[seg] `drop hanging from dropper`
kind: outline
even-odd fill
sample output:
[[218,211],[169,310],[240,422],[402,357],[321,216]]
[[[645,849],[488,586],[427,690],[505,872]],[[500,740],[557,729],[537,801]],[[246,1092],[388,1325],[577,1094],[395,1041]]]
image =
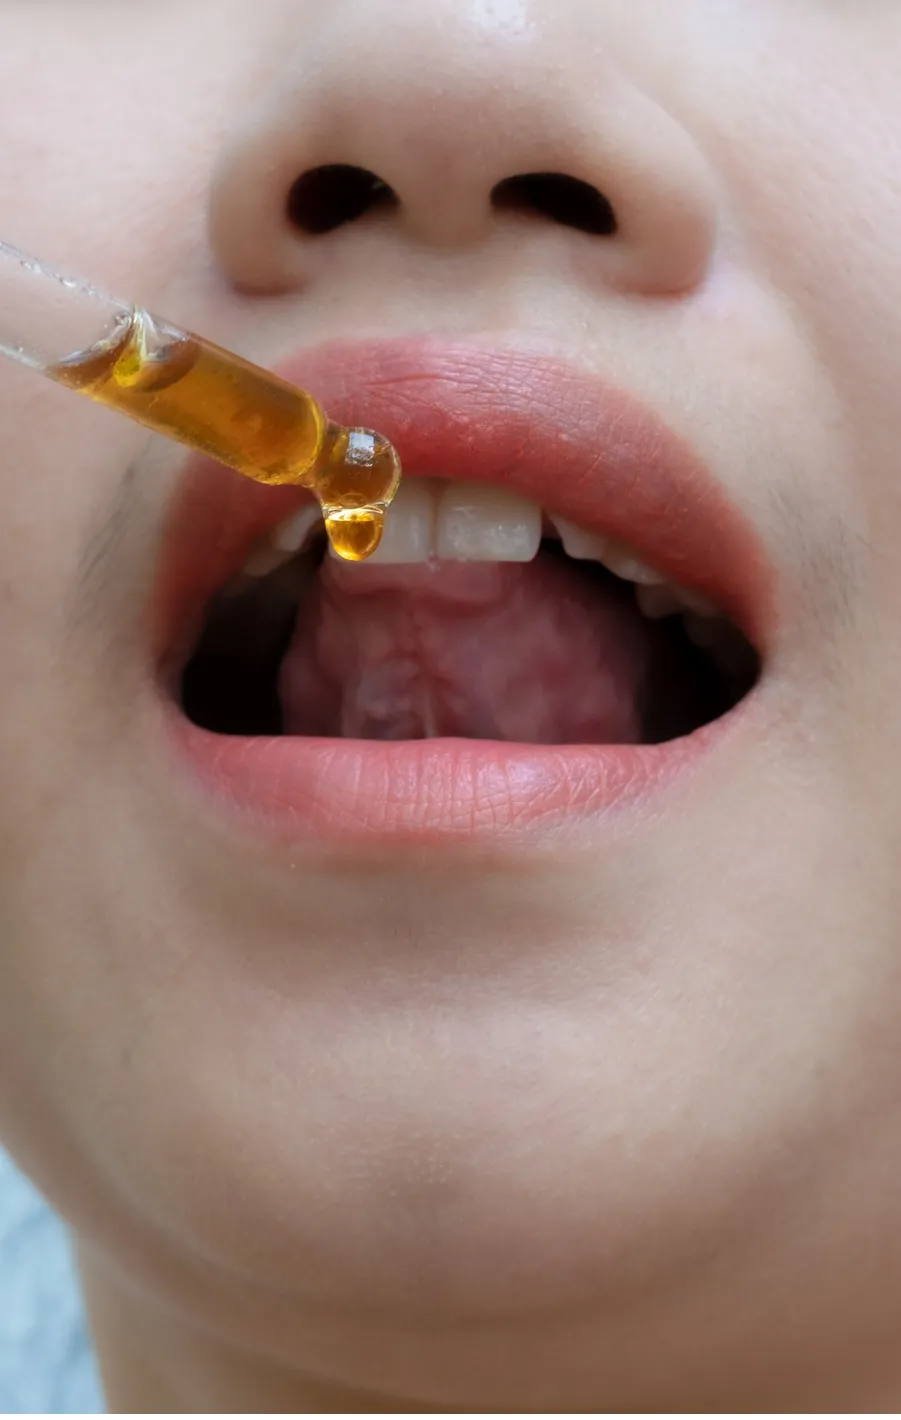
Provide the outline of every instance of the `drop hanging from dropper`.
[[216,345],[104,293],[84,281],[64,276],[37,260],[0,241],[0,353],[168,437],[203,452],[259,483],[274,485],[300,485],[314,492],[321,504],[325,526],[336,554],[355,562],[371,556],[381,540],[386,512],[397,492],[402,470],[392,445],[376,432],[331,424],[313,396]]

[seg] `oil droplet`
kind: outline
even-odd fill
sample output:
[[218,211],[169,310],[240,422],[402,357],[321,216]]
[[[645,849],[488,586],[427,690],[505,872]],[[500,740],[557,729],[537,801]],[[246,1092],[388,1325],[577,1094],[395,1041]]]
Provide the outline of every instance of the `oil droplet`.
[[373,554],[381,542],[385,519],[384,507],[369,506],[360,508],[323,507],[323,513],[326,530],[332,547],[336,554],[345,560],[355,562],[364,560]]

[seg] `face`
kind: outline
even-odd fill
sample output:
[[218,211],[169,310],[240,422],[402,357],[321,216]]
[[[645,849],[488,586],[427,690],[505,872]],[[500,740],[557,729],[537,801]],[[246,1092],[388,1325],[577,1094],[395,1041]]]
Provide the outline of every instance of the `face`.
[[[3,484],[0,1102],[5,1140],[92,1250],[171,1306],[262,1356],[451,1408],[720,1408],[739,1390],[753,1408],[862,1366],[878,1392],[901,1301],[899,1230],[898,756],[901,620],[897,312],[901,307],[901,11],[886,0],[431,0],[169,0],[150,7],[99,0],[0,0],[0,236],[311,388],[332,416],[383,429],[407,465],[390,557],[361,568],[323,559],[318,540],[273,572],[278,525],[305,517],[302,496],[265,491],[6,361],[0,371]],[[670,590],[634,594],[649,565]]]

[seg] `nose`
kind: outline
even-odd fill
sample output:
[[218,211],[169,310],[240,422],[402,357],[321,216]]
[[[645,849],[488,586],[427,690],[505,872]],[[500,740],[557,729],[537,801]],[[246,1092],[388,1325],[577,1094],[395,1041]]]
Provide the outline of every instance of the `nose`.
[[621,289],[660,296],[684,292],[699,284],[709,267],[717,229],[717,195],[704,156],[680,122],[616,62],[599,5],[578,6],[578,30],[566,4],[532,6],[531,0],[334,0],[289,48],[279,44],[281,68],[222,155],[213,185],[209,211],[211,245],[225,274],[244,290],[289,291],[305,284],[313,251],[320,264],[324,244],[389,229],[393,239],[447,252],[472,249],[528,223],[567,232],[599,280]]

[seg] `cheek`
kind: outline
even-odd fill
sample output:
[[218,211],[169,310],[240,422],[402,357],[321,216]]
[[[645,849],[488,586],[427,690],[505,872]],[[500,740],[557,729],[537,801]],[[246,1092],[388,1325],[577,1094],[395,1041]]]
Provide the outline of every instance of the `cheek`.
[[84,520],[85,493],[90,481],[90,444],[58,394],[35,374],[2,362],[0,366],[0,485],[3,489],[0,516],[0,562],[3,592],[0,620],[5,677],[0,716],[6,717],[27,665],[32,674],[41,652],[58,641],[59,623],[58,610],[71,584],[77,559],[77,543],[71,534]]
[[[0,132],[14,136],[0,146],[0,228],[5,239],[57,265],[146,303],[159,295],[203,245],[207,181],[229,115],[241,109],[240,85],[249,83],[234,27],[212,25],[204,5],[163,6],[156,15],[142,7],[80,6],[49,0],[38,8],[29,0],[18,0],[0,13]],[[204,53],[203,69],[198,71],[197,52]]]
[[[743,245],[740,255],[754,281],[773,290],[828,395],[817,414],[824,457],[791,472],[791,479],[806,500],[808,520],[839,519],[823,541],[861,579],[860,601],[868,620],[886,609],[885,629],[892,638],[901,594],[901,561],[897,556],[901,511],[898,449],[901,444],[901,186],[901,8],[873,3],[844,7],[837,2],[800,6],[794,16],[762,4],[754,19],[754,43],[747,48],[748,66],[766,59],[761,81],[748,69],[718,106],[695,116],[716,163],[730,178],[730,198],[739,210]],[[788,421],[802,418],[804,395],[793,387]],[[838,564],[830,575],[853,586]]]
[[[205,185],[221,136],[216,127],[233,108],[223,100],[242,49],[233,27],[211,25],[205,4],[165,5],[154,15],[137,6],[71,5],[68,0],[4,0],[0,5],[0,182],[0,236],[66,270],[88,277],[127,298],[172,310],[175,277],[196,287],[204,254]],[[0,650],[4,687],[0,705],[0,753],[14,782],[20,770],[14,747],[33,732],[35,704],[61,718],[87,672],[71,638],[77,588],[112,498],[147,437],[140,431],[0,359]],[[198,27],[203,24],[205,72],[197,73]],[[29,770],[39,774],[40,755]]]
[[100,607],[104,625],[85,635],[84,591],[101,548],[112,499],[141,442],[143,433],[22,368],[0,359],[0,684],[0,783],[0,837],[4,846],[0,868],[0,897],[19,890],[15,860],[59,818],[50,805],[85,772],[83,760],[72,754],[96,717],[98,658],[109,644],[121,596]]

